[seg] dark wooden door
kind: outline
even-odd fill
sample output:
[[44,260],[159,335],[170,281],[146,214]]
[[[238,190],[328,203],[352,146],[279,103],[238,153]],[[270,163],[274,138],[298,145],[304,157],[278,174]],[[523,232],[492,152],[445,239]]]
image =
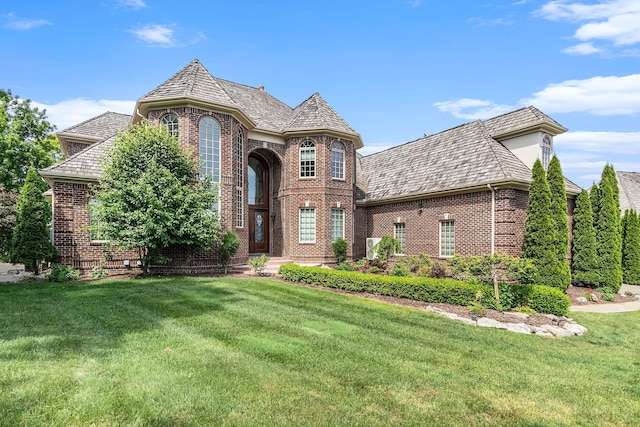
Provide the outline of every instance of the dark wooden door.
[[270,248],[269,239],[270,234],[269,231],[269,171],[266,163],[261,157],[253,155],[249,157],[248,166],[248,177],[249,191],[248,195],[249,205],[249,253],[268,253]]
[[249,211],[250,218],[249,225],[250,240],[249,245],[249,253],[269,253],[269,229],[268,224],[269,214],[268,210],[250,208]]

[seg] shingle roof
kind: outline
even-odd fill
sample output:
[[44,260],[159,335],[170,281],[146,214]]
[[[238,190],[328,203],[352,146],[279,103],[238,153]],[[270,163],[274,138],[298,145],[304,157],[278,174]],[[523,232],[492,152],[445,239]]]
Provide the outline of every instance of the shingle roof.
[[633,209],[637,212],[640,212],[640,173],[636,172],[630,172],[618,171],[616,174],[620,188],[620,205],[622,213],[627,209]]
[[529,106],[483,121],[483,122],[490,136],[500,135],[538,125],[545,124],[562,131],[567,131],[564,127],[554,120],[533,106]]
[[[379,201],[409,196],[428,194],[481,186],[488,184],[514,182],[526,185],[531,181],[532,171],[510,151],[499,142],[492,138],[484,122],[476,121],[390,149],[360,158],[358,164],[362,169],[363,180],[359,184],[360,194],[366,193],[365,201]],[[571,193],[578,193],[581,189],[570,181],[565,179],[566,190]]]
[[285,131],[294,131],[300,129],[331,129],[354,134],[356,133],[328,104],[317,92],[310,97],[294,109],[292,116],[286,126]]
[[59,134],[64,134],[67,138],[74,136],[81,138],[86,138],[94,140],[102,140],[115,134],[119,131],[123,131],[131,121],[132,116],[130,115],[112,112],[107,112],[87,120],[79,124],[70,127],[59,132]]
[[110,138],[89,146],[64,161],[38,171],[44,177],[65,177],[70,179],[87,180],[97,180],[100,176],[100,159],[109,151],[117,135],[112,135]]

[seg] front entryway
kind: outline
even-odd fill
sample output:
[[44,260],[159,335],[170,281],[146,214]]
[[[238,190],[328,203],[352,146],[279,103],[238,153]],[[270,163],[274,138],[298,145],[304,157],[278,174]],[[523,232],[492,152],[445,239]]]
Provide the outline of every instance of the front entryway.
[[270,248],[269,241],[269,188],[269,171],[266,162],[260,157],[256,155],[251,155],[248,160],[248,179],[249,189],[248,193],[249,215],[249,253],[268,253]]

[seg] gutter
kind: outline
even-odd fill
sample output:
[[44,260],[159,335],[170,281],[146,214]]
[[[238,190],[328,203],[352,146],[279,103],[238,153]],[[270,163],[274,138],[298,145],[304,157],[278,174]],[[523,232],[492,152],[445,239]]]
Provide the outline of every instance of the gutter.
[[491,184],[487,184],[487,187],[490,189],[491,193],[491,255],[495,255],[495,191],[494,187],[491,186]]

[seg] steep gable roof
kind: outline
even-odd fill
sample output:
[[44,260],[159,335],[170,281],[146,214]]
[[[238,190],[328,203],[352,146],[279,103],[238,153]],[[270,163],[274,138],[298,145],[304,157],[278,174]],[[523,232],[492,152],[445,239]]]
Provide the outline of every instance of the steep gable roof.
[[310,97],[295,108],[291,117],[285,128],[285,132],[290,131],[316,129],[328,129],[340,131],[346,133],[357,134],[328,104],[317,92]]
[[58,132],[58,135],[68,138],[76,137],[79,139],[100,141],[125,129],[128,124],[130,124],[132,116],[130,115],[112,112],[106,112]]
[[489,134],[495,139],[499,140],[505,137],[516,136],[521,133],[530,131],[535,128],[539,128],[553,136],[568,130],[551,118],[533,106],[529,106],[492,118],[488,119],[483,122]]
[[616,174],[620,188],[620,205],[622,213],[627,209],[633,209],[640,213],[640,173],[636,172],[630,172],[618,171]]
[[91,145],[62,162],[43,169],[39,170],[40,175],[46,179],[57,178],[84,181],[96,181],[100,176],[100,162],[102,157],[109,151],[117,135],[112,136],[98,143]]

